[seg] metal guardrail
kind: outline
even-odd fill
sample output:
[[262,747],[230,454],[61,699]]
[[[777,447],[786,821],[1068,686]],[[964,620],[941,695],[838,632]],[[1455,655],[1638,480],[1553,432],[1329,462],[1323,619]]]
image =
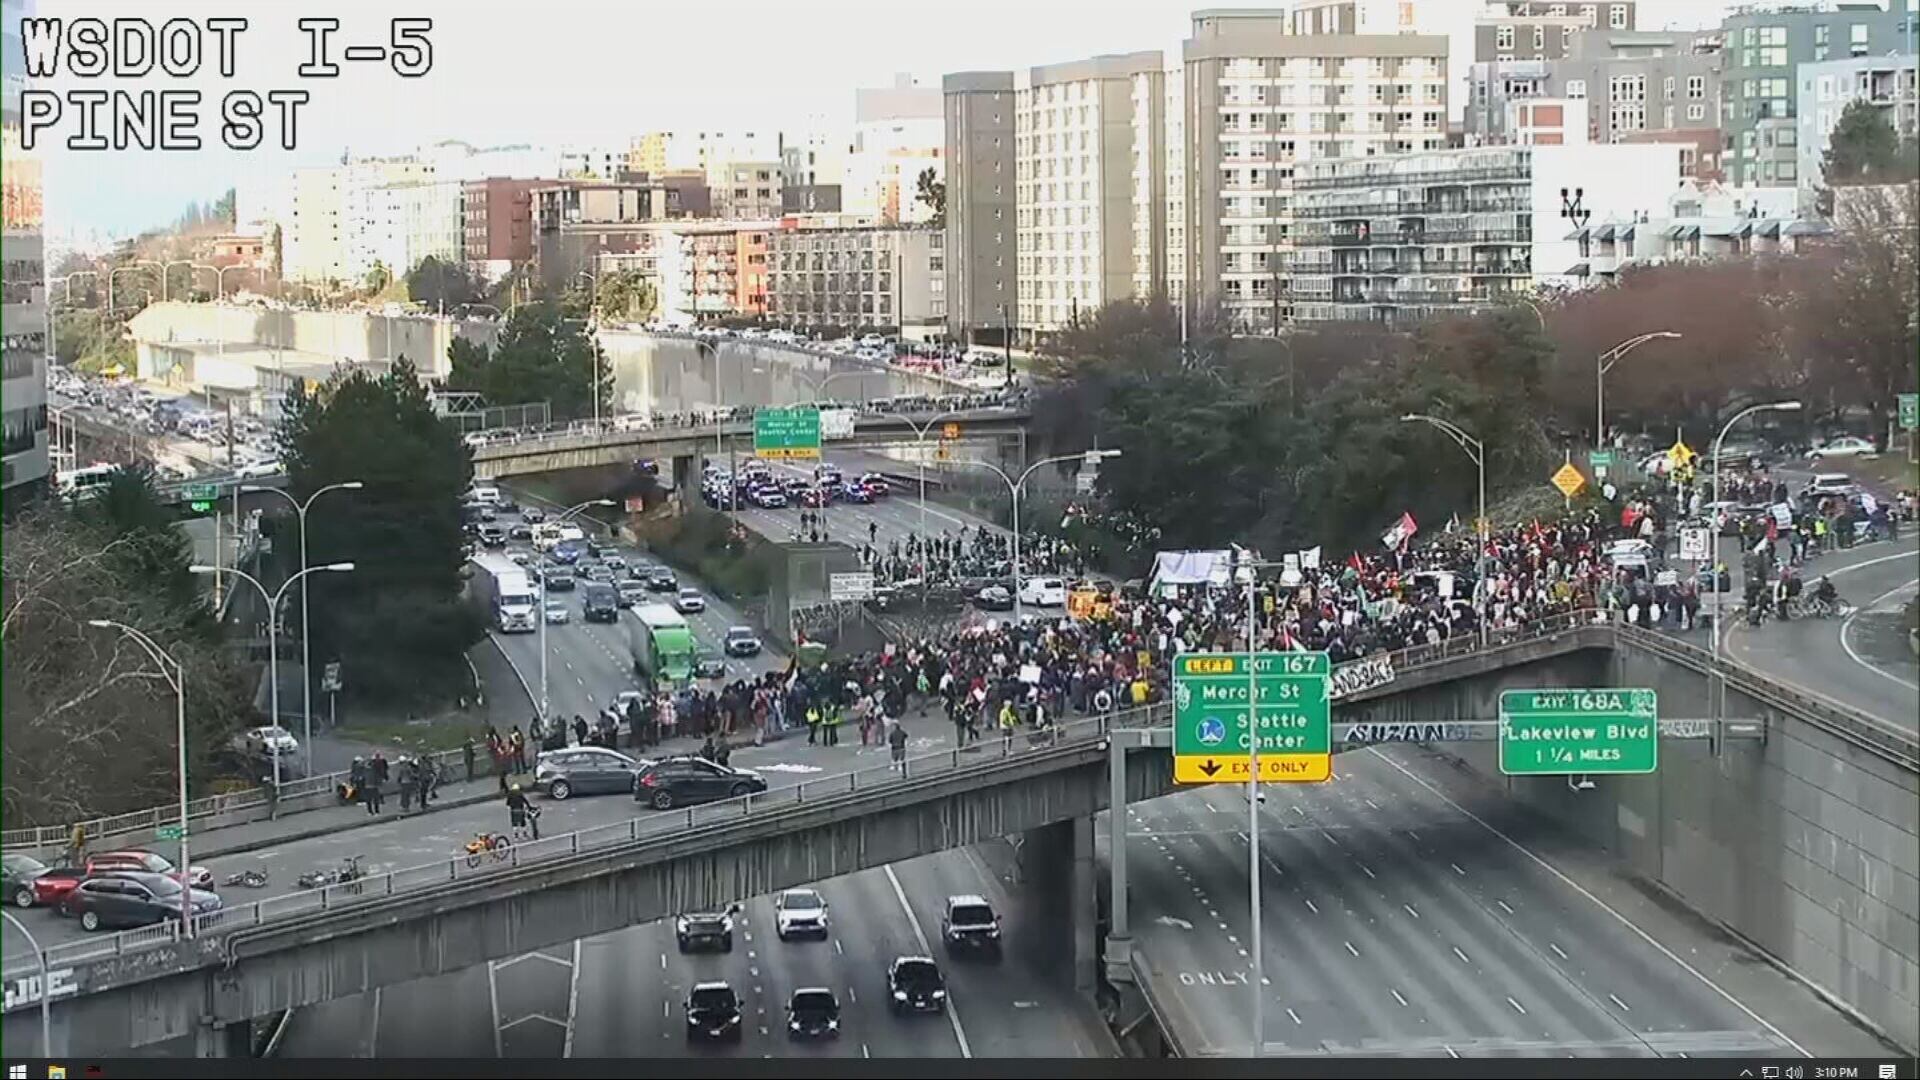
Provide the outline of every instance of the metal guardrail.
[[[598,445],[605,436],[632,435],[638,443],[646,436],[664,433],[707,439],[718,433],[739,437],[753,433],[752,417],[731,417],[721,420],[674,415],[664,419],[648,418],[637,426],[618,418],[598,420],[578,420],[533,431],[496,432],[471,447],[475,461],[489,460],[493,448],[553,445],[556,450],[568,440],[579,440],[582,446]],[[1028,418],[1028,413],[1019,407],[986,404],[950,412],[952,421],[1016,421]],[[822,408],[856,410],[862,420],[912,416],[916,413],[866,408],[859,402],[822,402]],[[944,411],[937,405],[925,410],[922,415]]]

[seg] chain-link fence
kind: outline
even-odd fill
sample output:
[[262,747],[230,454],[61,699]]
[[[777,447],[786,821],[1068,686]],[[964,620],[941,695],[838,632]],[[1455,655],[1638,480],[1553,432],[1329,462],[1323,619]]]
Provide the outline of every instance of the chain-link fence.
[[552,422],[550,404],[545,401],[504,406],[489,406],[473,411],[450,413],[444,418],[462,434],[480,431],[544,428]]

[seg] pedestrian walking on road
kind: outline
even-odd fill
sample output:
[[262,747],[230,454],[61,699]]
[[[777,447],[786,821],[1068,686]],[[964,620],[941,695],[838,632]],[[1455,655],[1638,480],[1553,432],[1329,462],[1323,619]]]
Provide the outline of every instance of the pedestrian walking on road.
[[895,720],[891,725],[891,730],[886,738],[891,749],[891,756],[892,766],[901,771],[904,776],[906,765],[906,748],[908,740],[903,721]]
[[809,705],[806,714],[806,721],[808,728],[808,745],[815,745],[820,732],[822,721],[820,711],[817,705]]

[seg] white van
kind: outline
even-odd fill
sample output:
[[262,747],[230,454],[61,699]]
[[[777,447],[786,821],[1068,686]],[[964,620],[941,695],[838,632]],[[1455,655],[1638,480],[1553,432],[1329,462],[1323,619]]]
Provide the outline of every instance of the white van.
[[1027,605],[1046,607],[1058,607],[1066,605],[1067,591],[1064,579],[1056,577],[1029,578],[1022,582],[1019,595],[1020,602]]
[[468,493],[467,501],[485,506],[497,506],[501,501],[501,493],[499,488],[491,485],[474,486]]

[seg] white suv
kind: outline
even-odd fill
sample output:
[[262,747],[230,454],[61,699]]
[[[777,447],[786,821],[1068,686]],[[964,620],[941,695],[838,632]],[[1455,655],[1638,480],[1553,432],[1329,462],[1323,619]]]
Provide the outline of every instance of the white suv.
[[789,889],[775,897],[776,935],[783,941],[795,936],[806,934],[816,934],[823,938],[829,935],[828,905],[817,891],[810,889]]

